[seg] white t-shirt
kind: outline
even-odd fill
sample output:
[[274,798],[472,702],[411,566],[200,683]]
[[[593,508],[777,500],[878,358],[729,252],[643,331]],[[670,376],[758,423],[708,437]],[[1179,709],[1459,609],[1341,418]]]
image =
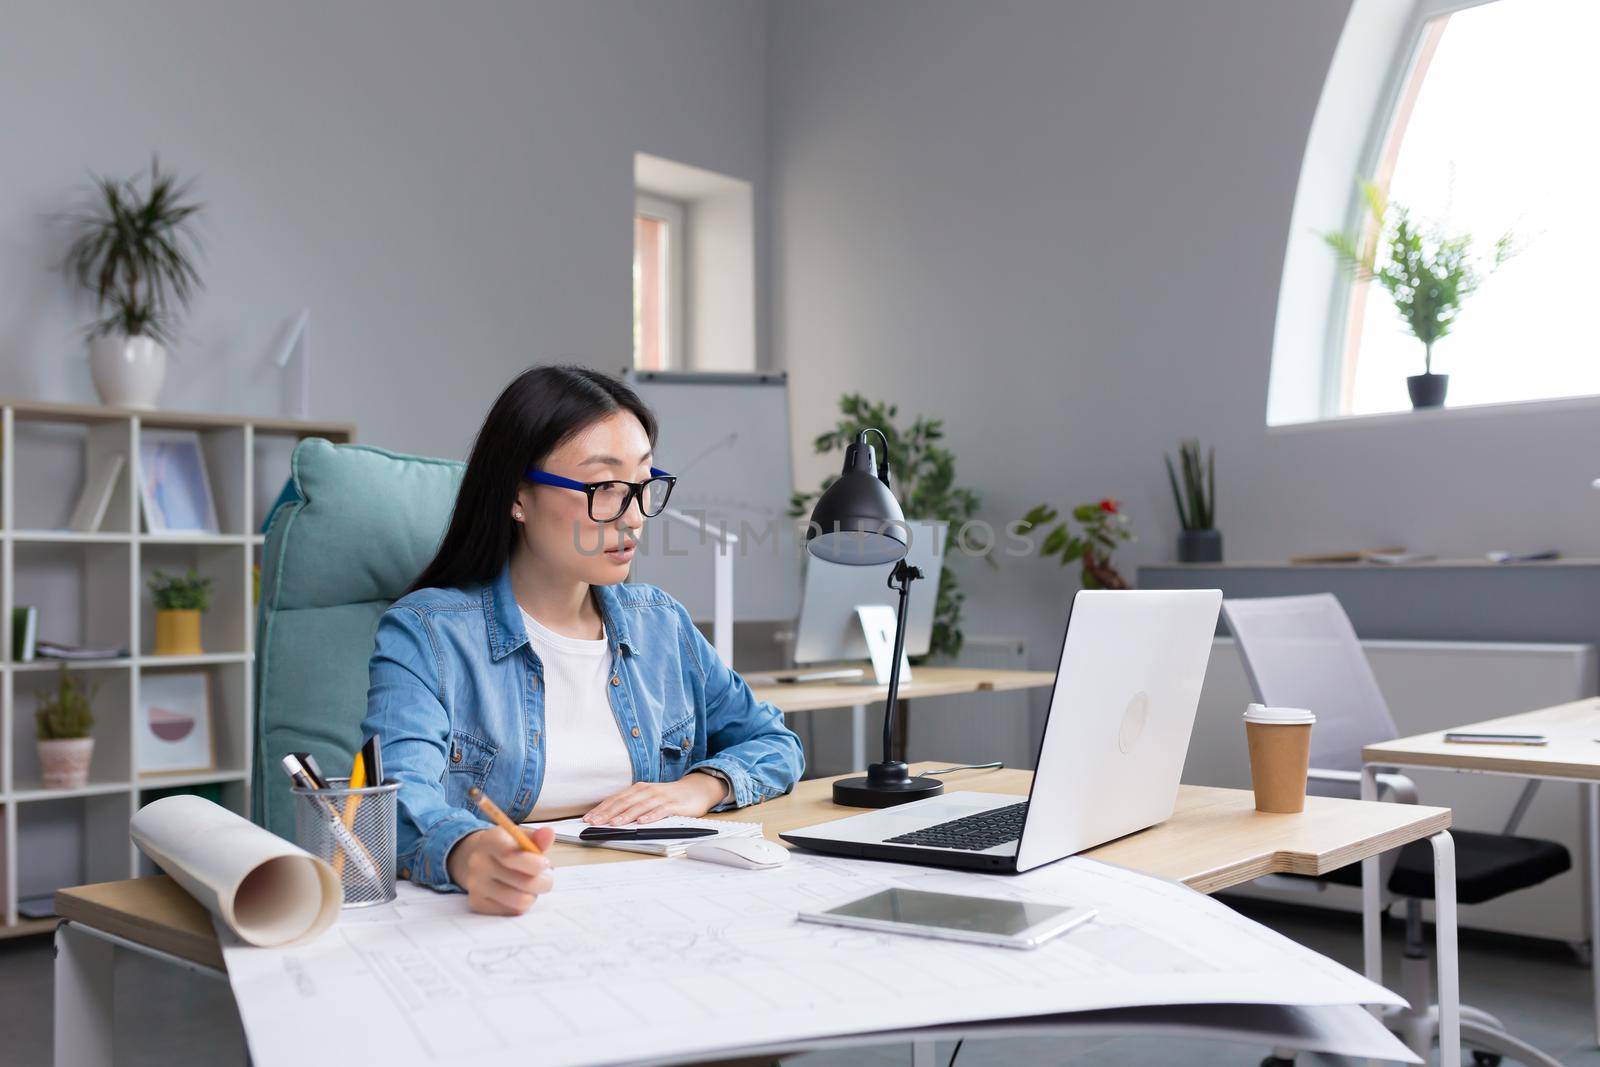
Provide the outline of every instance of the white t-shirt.
[[538,742],[545,756],[543,782],[529,822],[580,816],[602,801],[633,784],[632,762],[609,702],[608,689],[612,670],[610,648],[604,637],[597,640],[576,639],[552,632],[523,610],[522,619],[532,647],[542,662],[544,687],[544,728]]

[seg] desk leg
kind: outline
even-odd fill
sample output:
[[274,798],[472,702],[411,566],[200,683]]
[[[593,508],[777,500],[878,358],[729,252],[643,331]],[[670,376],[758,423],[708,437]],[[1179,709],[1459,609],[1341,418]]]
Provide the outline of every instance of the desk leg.
[[1437,990],[1439,1013],[1440,1064],[1460,1064],[1461,1032],[1457,938],[1456,864],[1453,839],[1447,830],[1430,837],[1434,858],[1435,890],[1435,933],[1438,975]]
[[1589,944],[1589,960],[1592,976],[1593,1002],[1596,1042],[1600,1045],[1600,956],[1596,950],[1600,948],[1600,784],[1591,783],[1582,787],[1585,792],[1585,863]]
[[867,764],[866,745],[866,717],[867,709],[865,705],[858,704],[851,707],[852,738],[851,745],[851,772],[863,771]]
[[[1369,980],[1381,985],[1383,968],[1382,949],[1381,877],[1380,858],[1376,854],[1361,861],[1362,871],[1362,921],[1364,974]],[[1365,801],[1377,801],[1376,767],[1370,765],[1363,765],[1359,796]]]
[[54,990],[54,1064],[58,1067],[110,1067],[113,1063],[114,996],[114,962],[116,946],[109,942],[83,934],[70,922],[62,922],[55,932]]

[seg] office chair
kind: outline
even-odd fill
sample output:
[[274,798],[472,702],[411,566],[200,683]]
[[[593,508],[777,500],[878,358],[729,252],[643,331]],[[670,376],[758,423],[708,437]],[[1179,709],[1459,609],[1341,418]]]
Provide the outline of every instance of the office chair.
[[[1395,738],[1400,735],[1350,621],[1333,594],[1224,600],[1222,613],[1235,639],[1256,699],[1268,705],[1308,708],[1318,716],[1312,733],[1308,792],[1319,795],[1358,797],[1362,746]],[[1410,1007],[1385,1010],[1383,1022],[1424,1059],[1438,1038],[1438,1008],[1432,1002],[1430,963],[1422,932],[1422,902],[1434,898],[1432,855],[1427,842],[1415,842],[1384,856],[1384,907],[1399,898],[1405,903],[1406,940],[1399,991]],[[1513,835],[1530,798],[1526,793],[1503,833],[1481,833],[1452,827],[1457,859],[1457,899],[1460,904],[1480,903],[1540,883],[1571,868],[1569,850],[1556,842]],[[1480,1009],[1461,1006],[1461,1037],[1477,1064],[1492,1067],[1504,1056],[1526,1064],[1557,1064],[1555,1060],[1508,1033],[1498,1019]],[[1379,773],[1380,799],[1417,803],[1415,786],[1401,774]],[[1323,877],[1326,883],[1361,886],[1360,864],[1352,864]]]
[[294,817],[288,780],[278,764],[287,752],[310,751],[328,773],[340,773],[360,746],[374,633],[378,620],[430,559],[446,528],[465,465],[312,438],[299,442],[291,458],[291,483],[270,515],[263,551],[256,643],[256,714],[251,796],[253,821],[293,841]]

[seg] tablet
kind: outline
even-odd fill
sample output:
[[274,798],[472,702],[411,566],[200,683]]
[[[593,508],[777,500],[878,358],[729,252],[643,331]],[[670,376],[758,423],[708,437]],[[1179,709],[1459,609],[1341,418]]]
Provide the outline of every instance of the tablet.
[[798,913],[799,920],[879,931],[1027,949],[1035,948],[1048,940],[1096,917],[1094,908],[894,888],[878,892],[823,911]]

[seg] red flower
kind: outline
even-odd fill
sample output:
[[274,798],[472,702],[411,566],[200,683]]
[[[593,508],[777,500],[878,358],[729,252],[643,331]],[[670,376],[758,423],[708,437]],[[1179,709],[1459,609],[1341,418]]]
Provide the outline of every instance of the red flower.
[[1119,502],[1113,498],[1105,498],[1100,501],[1098,506],[1104,511],[1110,513],[1115,514],[1119,513],[1120,507]]

